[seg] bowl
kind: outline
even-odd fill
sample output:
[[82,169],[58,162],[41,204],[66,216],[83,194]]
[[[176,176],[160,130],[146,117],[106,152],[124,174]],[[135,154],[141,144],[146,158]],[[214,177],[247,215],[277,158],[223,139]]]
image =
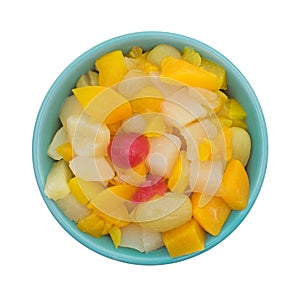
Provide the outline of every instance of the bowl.
[[[50,88],[43,101],[37,116],[33,134],[32,149],[33,166],[37,184],[44,201],[57,222],[76,240],[88,248],[103,256],[126,263],[146,265],[155,265],[172,263],[185,260],[199,255],[214,247],[230,235],[240,224],[245,218],[254,204],[262,186],[267,166],[268,152],[268,139],[266,125],[263,113],[258,100],[252,88],[246,79],[233,63],[216,50],[197,40],[186,36],[165,32],[153,32],[148,31],[128,34],[113,38],[97,45],[84,53],[71,63],[58,77]],[[45,181],[53,162],[47,155],[47,149],[55,133],[60,126],[58,115],[63,102],[69,95],[79,77],[94,67],[94,63],[97,58],[113,50],[120,49],[126,54],[134,45],[138,45],[147,50],[160,43],[167,43],[181,50],[185,46],[189,46],[200,52],[203,57],[212,60],[226,68],[228,87],[227,94],[238,99],[248,114],[247,119],[248,131],[252,139],[252,147],[251,156],[246,168],[248,173],[250,184],[250,195],[247,208],[241,211],[232,211],[221,232],[217,237],[207,235],[206,246],[204,250],[191,254],[175,258],[171,258],[165,248],[147,253],[141,253],[132,249],[122,248],[115,249],[110,239],[106,235],[99,239],[94,238],[78,230],[75,223],[66,218],[57,205],[44,194]]]

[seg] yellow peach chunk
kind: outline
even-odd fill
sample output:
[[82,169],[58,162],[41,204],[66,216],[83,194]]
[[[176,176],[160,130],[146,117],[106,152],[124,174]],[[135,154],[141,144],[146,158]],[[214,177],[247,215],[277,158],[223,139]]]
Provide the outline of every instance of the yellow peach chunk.
[[218,77],[213,73],[206,70],[202,68],[191,64],[183,60],[170,57],[165,57],[161,63],[161,77],[170,79],[181,82],[190,86],[195,87],[199,87],[206,88],[210,90],[215,90],[219,89],[219,84]]
[[99,85],[102,86],[107,86],[105,87],[111,86],[121,81],[125,75],[127,71],[127,69],[125,63],[123,54],[121,50],[115,50],[103,56],[96,60],[95,65],[97,69],[99,72]]
[[249,180],[247,173],[242,163],[238,160],[232,159],[228,163],[223,176],[222,183],[219,190],[217,195],[221,197],[231,209],[236,210],[242,210],[246,208],[248,201],[250,191],[250,187]]
[[91,181],[86,181],[76,176],[71,179],[68,183],[70,190],[73,195],[81,204],[86,205],[87,205],[89,201],[93,199],[96,195],[104,189],[104,188],[100,183]]
[[92,213],[85,217],[79,220],[77,224],[77,228],[81,231],[90,235],[97,238],[102,236],[102,234],[103,228],[105,224],[103,220],[93,212]]
[[78,178],[77,177],[73,177],[73,178],[69,180],[68,184],[72,194],[82,205],[86,205],[89,201],[88,199],[85,195],[80,186],[78,182]]
[[56,148],[56,151],[66,162],[71,161],[74,155],[73,148],[72,150],[72,145],[69,143],[64,143]]
[[104,86],[84,86],[86,87],[81,87],[73,89],[72,90],[73,93],[81,105],[84,109],[88,106],[95,96],[107,88],[103,87]]
[[212,145],[210,140],[206,138],[199,144],[198,156],[200,161],[206,161],[211,159],[212,151]]
[[214,197],[203,207],[199,207],[199,201],[201,197],[201,193],[193,193],[191,197],[193,212],[193,218],[209,233],[214,236],[217,236],[220,232],[229,215],[231,211],[230,207],[219,197]]
[[110,135],[114,136],[115,135],[116,135],[118,131],[121,127],[122,126],[122,122],[120,121],[118,122],[117,122],[107,125],[107,126],[110,131]]
[[119,227],[118,226],[114,226],[109,230],[109,234],[114,244],[115,248],[118,248],[119,244],[120,246],[121,238],[121,231]]
[[102,123],[109,124],[113,124],[123,120],[131,116],[132,114],[132,109],[130,104],[128,100],[114,90],[110,88],[101,87],[97,86],[90,86],[74,89],[73,90],[74,94],[84,109],[86,114],[90,116],[92,121]]
[[113,226],[113,225],[105,221],[105,223],[103,227],[102,234],[102,235],[106,235],[109,234],[110,231]]
[[123,227],[129,224],[131,222],[127,221],[119,220],[119,219],[112,217],[102,212],[93,205],[94,204],[88,203],[87,206],[89,209],[93,210],[94,213],[103,220],[106,224],[110,224],[112,226],[114,225],[119,227]]
[[146,162],[143,162],[141,163],[133,168],[132,168],[137,174],[142,176],[146,176],[149,171],[145,163]]
[[192,218],[190,221],[183,225],[175,229],[168,231],[162,233],[163,241],[171,257],[177,257],[185,255],[205,249],[205,244],[206,234],[203,228]]

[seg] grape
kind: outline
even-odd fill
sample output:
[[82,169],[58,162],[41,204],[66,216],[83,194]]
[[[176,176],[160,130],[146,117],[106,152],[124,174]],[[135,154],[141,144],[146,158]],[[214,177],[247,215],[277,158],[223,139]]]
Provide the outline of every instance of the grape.
[[232,132],[232,159],[235,159],[240,160],[243,165],[246,166],[250,156],[251,146],[251,140],[250,136],[247,131],[239,127],[233,127],[231,128]]
[[181,53],[175,48],[171,46],[164,44],[160,44],[153,48],[149,53],[147,57],[147,60],[151,63],[157,66],[160,66],[161,61],[164,57],[171,56],[175,58],[180,59],[181,57]]

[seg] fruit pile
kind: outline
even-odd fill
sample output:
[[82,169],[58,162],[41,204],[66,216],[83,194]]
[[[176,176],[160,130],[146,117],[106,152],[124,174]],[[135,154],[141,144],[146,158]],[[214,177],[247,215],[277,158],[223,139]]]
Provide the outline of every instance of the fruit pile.
[[247,207],[250,187],[245,167],[250,156],[251,140],[247,131],[246,112],[237,100],[226,95],[227,84],[225,68],[204,58],[192,48],[186,47],[181,51],[169,45],[161,44],[148,51],[136,46],[125,56],[121,50],[109,52],[95,61],[95,68],[82,75],[72,90],[73,94],[64,101],[59,116],[61,125],[48,148],[48,154],[54,161],[46,180],[45,195],[54,200],[65,215],[77,224],[78,229],[94,237],[110,236],[115,247],[127,247],[143,252],[149,252],[165,246],[171,257],[177,257],[204,249],[206,233],[217,237],[232,210],[241,210]]

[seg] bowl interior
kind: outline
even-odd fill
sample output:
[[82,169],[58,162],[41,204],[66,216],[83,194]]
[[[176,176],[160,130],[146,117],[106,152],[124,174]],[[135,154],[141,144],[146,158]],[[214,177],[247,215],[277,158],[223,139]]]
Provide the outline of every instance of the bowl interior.
[[[188,37],[171,33],[157,32],[141,32],[121,36],[107,41],[92,48],[79,57],[64,70],[54,83],[46,95],[37,117],[33,137],[33,144],[32,153],[34,170],[38,186],[45,202],[52,214],[65,230],[77,240],[92,250],[107,257],[125,262],[137,264],[165,264],[180,261],[197,255],[206,251],[222,241],[242,222],[254,204],[262,185],[267,165],[268,145],[267,132],[263,114],[256,96],[246,79],[234,65],[220,53],[208,46],[198,41]],[[106,237],[96,239],[79,231],[74,223],[67,219],[52,200],[48,199],[43,192],[47,175],[53,161],[47,155],[47,148],[60,125],[58,118],[58,114],[65,98],[71,94],[71,90],[80,76],[94,67],[94,62],[99,56],[116,49],[121,49],[125,53],[130,50],[132,46],[138,45],[147,50],[160,43],[167,43],[174,46],[180,50],[185,46],[189,46],[200,52],[202,56],[218,63],[226,69],[228,86],[227,94],[238,99],[248,114],[247,118],[248,130],[252,139],[252,150],[250,159],[247,166],[247,170],[250,181],[250,196],[247,208],[242,211],[232,211],[220,234],[216,238],[207,234],[206,247],[203,251],[172,259],[168,254],[165,248],[145,254],[131,249],[123,248],[115,249],[110,239]]]

